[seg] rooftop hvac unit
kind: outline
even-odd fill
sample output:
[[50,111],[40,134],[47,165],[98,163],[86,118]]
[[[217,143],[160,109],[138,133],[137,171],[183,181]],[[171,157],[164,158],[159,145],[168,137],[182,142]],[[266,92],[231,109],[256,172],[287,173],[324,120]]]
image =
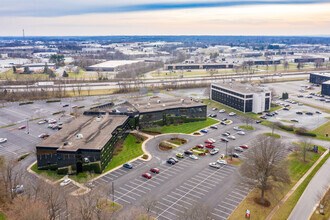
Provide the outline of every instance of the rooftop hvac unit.
[[164,107],[167,105],[163,104],[161,105]]
[[147,106],[150,106],[150,103],[147,103]]
[[180,103],[184,103],[184,99],[179,100],[182,102]]
[[97,120],[95,121],[100,122],[101,120],[101,118],[99,117],[95,119]]
[[77,134],[76,137],[76,139],[82,139],[83,137],[83,135],[81,134]]
[[160,103],[162,101],[158,100],[157,99],[157,103]]

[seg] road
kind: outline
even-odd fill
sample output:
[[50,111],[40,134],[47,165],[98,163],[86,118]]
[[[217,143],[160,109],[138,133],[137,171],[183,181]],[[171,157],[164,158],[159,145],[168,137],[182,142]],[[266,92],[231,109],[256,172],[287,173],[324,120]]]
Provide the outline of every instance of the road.
[[288,219],[290,220],[294,220],[298,219],[302,220],[309,219],[309,217],[312,213],[314,208],[315,207],[322,196],[327,190],[330,185],[330,160],[328,159],[315,175],[310,182],[291,213]]

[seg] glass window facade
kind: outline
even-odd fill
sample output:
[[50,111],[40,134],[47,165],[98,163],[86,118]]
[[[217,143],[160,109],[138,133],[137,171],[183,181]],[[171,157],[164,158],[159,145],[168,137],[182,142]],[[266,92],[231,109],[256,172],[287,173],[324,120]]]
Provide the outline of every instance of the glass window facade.
[[226,105],[234,108],[240,111],[244,112],[244,99],[238,98],[234,96],[228,94],[222,93],[224,92],[213,90],[212,88],[211,96],[212,100],[213,100],[217,101]]

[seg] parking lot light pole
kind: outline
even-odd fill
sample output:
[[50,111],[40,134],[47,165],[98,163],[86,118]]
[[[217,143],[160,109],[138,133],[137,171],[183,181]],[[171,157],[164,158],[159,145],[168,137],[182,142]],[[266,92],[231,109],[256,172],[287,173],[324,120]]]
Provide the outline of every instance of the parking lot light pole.
[[29,120],[28,118],[26,119],[27,125],[27,134],[29,134],[29,122],[28,124]]
[[227,156],[227,141],[226,143],[226,158]]

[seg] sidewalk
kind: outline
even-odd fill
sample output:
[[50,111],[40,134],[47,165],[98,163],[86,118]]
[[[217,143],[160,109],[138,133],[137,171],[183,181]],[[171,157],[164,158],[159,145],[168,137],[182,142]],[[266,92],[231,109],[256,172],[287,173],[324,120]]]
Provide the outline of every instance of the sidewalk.
[[[266,220],[271,220],[272,218],[279,209],[286,201],[295,191],[306,178],[320,162],[329,152],[329,150],[326,150],[322,155],[313,165],[305,174],[294,186],[283,198],[278,204],[278,205],[274,207],[274,208],[271,212],[267,217]],[[310,212],[303,218],[295,218],[298,219],[307,219],[307,215],[308,217]]]

